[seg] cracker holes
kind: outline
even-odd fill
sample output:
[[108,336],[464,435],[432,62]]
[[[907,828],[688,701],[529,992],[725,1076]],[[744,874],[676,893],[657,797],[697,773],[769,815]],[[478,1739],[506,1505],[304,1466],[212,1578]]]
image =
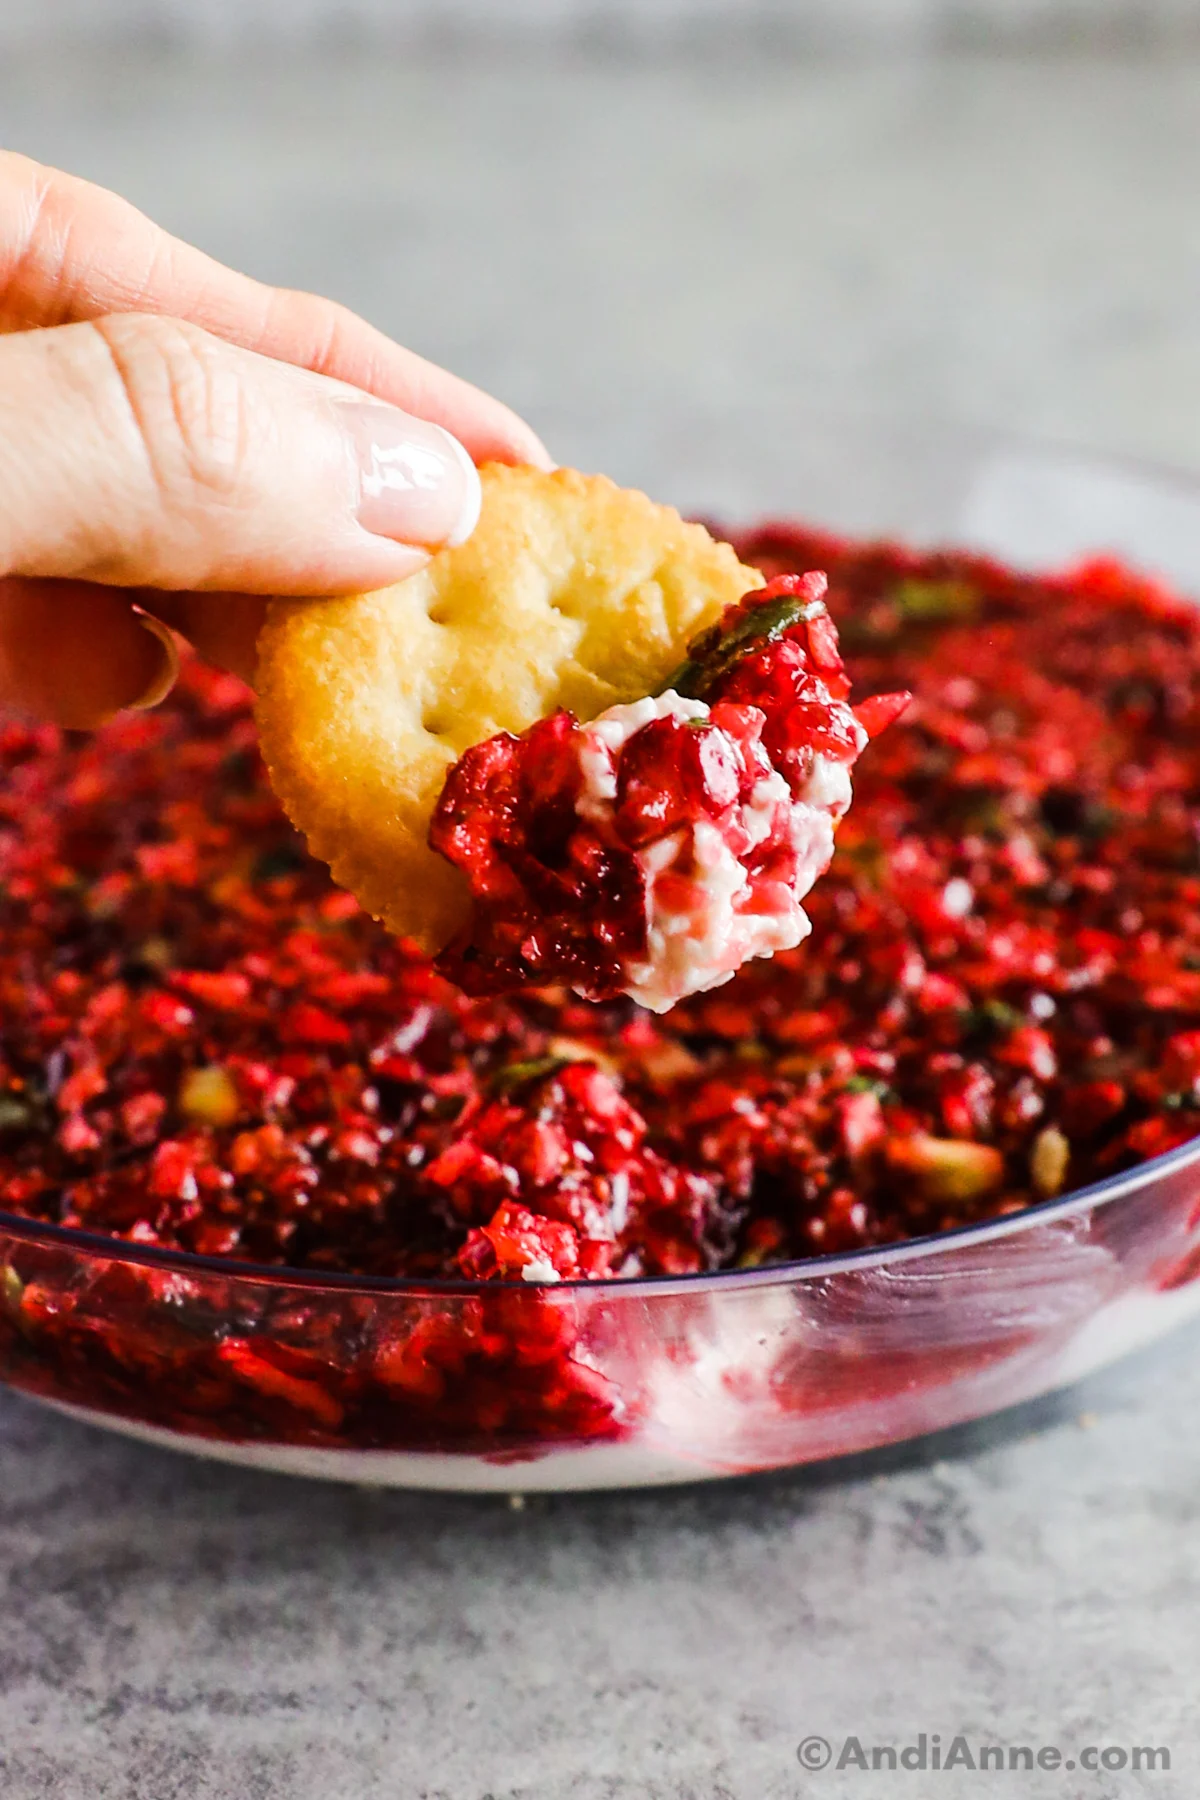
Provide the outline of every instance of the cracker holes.
[[552,592],[547,596],[548,606],[552,612],[569,621],[577,624],[583,622],[586,610],[586,601],[581,608],[579,598],[567,587]]
[[452,722],[446,715],[430,707],[423,712],[421,720],[422,727],[427,734],[436,738],[442,738],[448,736],[452,728]]

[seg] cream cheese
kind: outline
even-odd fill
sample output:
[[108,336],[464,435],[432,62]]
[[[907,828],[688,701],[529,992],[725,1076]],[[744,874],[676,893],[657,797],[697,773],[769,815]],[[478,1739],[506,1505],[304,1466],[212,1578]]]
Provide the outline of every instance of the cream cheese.
[[[727,982],[745,961],[795,947],[809,934],[812,926],[800,902],[832,859],[834,825],[851,801],[850,770],[835,759],[818,755],[802,798],[795,800],[777,770],[763,777],[734,812],[732,836],[751,850],[778,829],[783,808],[798,864],[794,882],[761,883],[753,890],[748,872],[721,828],[706,818],[653,843],[637,854],[646,894],[646,957],[625,964],[623,991],[651,1011],[663,1013],[687,995],[708,990]],[[617,792],[616,761],[628,740],[654,720],[669,717],[691,722],[709,718],[709,706],[671,691],[610,709],[584,727],[580,763],[582,787],[576,803],[576,813],[606,835],[612,830]]]

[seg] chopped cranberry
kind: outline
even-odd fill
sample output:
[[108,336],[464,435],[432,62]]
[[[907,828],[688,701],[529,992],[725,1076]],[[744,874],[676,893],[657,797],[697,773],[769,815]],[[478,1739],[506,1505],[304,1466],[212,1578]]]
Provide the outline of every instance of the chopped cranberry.
[[737,746],[717,723],[691,724],[671,716],[653,720],[630,739],[619,758],[614,823],[619,838],[633,850],[688,826],[697,817],[718,819],[739,800],[745,782]]

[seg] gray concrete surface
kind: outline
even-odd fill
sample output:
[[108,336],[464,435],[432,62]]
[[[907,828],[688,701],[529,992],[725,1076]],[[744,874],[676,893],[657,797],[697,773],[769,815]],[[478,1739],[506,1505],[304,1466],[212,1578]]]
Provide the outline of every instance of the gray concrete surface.
[[[1194,1702],[1200,1593],[1200,1334],[1195,1331],[1066,1396],[908,1450],[832,1468],[688,1490],[505,1501],[365,1493],[222,1469],[111,1440],[10,1398],[0,1406],[3,1488],[0,1504],[0,1789],[7,1800],[765,1800],[827,1795],[832,1800],[962,1800],[981,1791],[1035,1800],[1194,1800],[1200,1752]],[[1067,1759],[1089,1746],[1168,1746],[1171,1771],[1137,1775],[802,1772],[795,1751],[806,1736],[908,1745],[919,1734],[1057,1747]]]
[[[1190,1800],[1200,1786],[1195,1690],[1200,1666],[1200,1334],[1193,1330],[1066,1397],[911,1450],[832,1469],[674,1493],[504,1503],[362,1494],[192,1464],[62,1422],[14,1398],[0,1399],[0,1792],[5,1800],[775,1800],[798,1794],[913,1800],[991,1792],[1097,1800],[1143,1794]],[[638,66],[515,58],[185,64],[133,56],[0,62],[0,139],[119,187],[175,229],[261,276],[331,290],[422,350],[497,388],[541,425],[561,455],[687,498],[671,445],[686,446],[697,417],[722,434],[730,506],[745,504],[743,463],[756,439],[824,407],[1007,424],[1200,467],[1200,67],[1175,60],[758,65],[744,58]],[[1170,1745],[1173,1769],[1155,1774],[804,1773],[794,1748],[806,1734],[905,1742],[921,1731],[1036,1744]]]

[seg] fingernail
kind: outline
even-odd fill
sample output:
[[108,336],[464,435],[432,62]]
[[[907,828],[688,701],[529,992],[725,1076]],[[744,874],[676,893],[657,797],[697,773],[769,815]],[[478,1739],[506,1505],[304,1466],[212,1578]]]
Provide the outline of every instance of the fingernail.
[[174,635],[166,625],[148,615],[135,613],[138,622],[150,636],[157,640],[159,647],[156,671],[139,696],[129,703],[129,710],[146,710],[157,706],[172,690],[179,673],[179,653]]
[[454,547],[471,536],[479,517],[482,493],[478,472],[464,447],[446,430],[379,403],[337,402],[338,407],[355,448],[359,467],[358,521],[368,532],[400,542],[429,548]]

